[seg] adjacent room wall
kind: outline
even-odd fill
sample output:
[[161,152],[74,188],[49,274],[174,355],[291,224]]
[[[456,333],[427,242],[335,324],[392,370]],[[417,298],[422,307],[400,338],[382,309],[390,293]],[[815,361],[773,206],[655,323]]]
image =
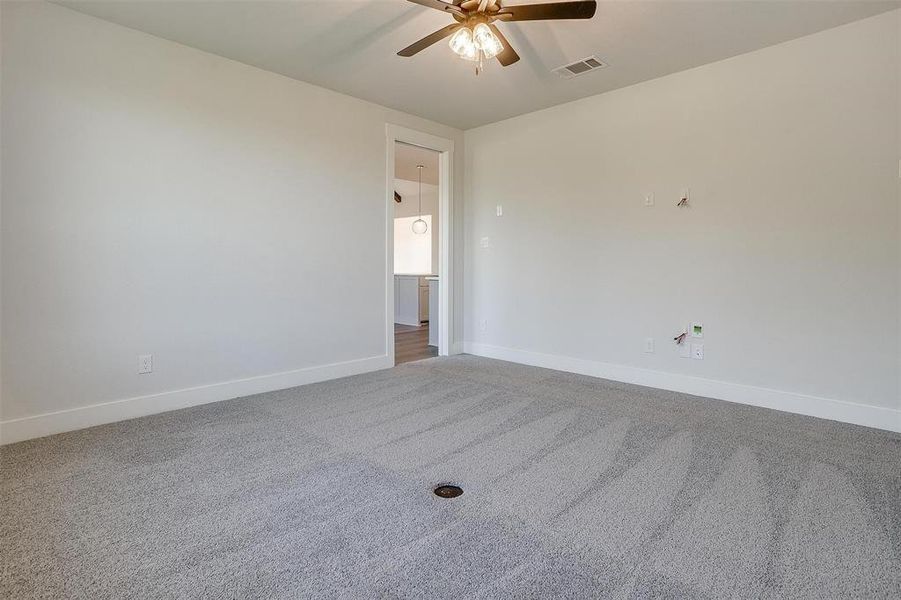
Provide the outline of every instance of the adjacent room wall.
[[[454,139],[458,158],[455,203],[462,205],[462,132],[144,34],[50,4],[3,2],[2,9],[2,413],[4,441],[380,367],[393,364],[385,354],[386,218],[386,122]],[[137,356],[153,354],[153,374],[137,375]]]
[[[466,132],[466,182],[465,331],[467,351],[744,402],[901,430],[899,387],[899,102],[898,11],[717,63]],[[672,338],[692,320],[705,325],[704,360],[681,359]],[[690,207],[675,207],[682,188],[690,188]],[[645,353],[645,338],[655,339],[655,353]],[[653,193],[655,206],[645,207],[645,195]]]
[[[424,183],[422,187],[422,214],[431,216],[432,268],[432,274],[438,274],[439,270],[440,246],[440,220],[438,196],[438,186]],[[395,203],[395,217],[411,217],[419,214],[418,190],[418,182],[400,179],[395,179],[395,188],[402,197],[402,203]],[[394,271],[398,272],[396,266]]]

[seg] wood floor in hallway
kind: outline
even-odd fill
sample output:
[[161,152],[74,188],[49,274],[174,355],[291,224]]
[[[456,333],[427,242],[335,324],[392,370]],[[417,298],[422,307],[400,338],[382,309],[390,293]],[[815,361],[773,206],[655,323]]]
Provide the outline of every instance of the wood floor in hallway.
[[437,356],[437,347],[428,345],[429,325],[425,324],[419,327],[395,324],[395,364],[400,364],[432,357]]

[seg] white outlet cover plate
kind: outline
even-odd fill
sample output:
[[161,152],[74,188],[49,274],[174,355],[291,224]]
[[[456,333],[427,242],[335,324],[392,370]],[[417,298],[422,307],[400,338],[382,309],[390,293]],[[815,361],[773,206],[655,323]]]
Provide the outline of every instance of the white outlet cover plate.
[[704,344],[691,344],[691,358],[697,360],[704,360]]

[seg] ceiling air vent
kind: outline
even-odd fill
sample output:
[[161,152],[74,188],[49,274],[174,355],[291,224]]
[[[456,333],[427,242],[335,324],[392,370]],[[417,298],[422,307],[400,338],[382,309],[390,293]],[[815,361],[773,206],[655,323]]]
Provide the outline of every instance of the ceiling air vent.
[[557,68],[552,71],[556,73],[563,78],[568,79],[608,66],[593,56],[591,56]]

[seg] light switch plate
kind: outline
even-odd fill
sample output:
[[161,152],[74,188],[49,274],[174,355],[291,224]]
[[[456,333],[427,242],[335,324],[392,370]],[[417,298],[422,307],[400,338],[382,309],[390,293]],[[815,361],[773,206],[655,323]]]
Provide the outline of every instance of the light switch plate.
[[502,205],[497,205],[496,208],[496,216],[498,217],[502,217],[503,215],[503,209]]
[[644,199],[644,203],[645,207],[653,207],[655,203],[654,193],[649,193],[645,195]]
[[486,249],[490,247],[490,238],[488,237],[482,237],[480,240],[480,247],[484,249]]

